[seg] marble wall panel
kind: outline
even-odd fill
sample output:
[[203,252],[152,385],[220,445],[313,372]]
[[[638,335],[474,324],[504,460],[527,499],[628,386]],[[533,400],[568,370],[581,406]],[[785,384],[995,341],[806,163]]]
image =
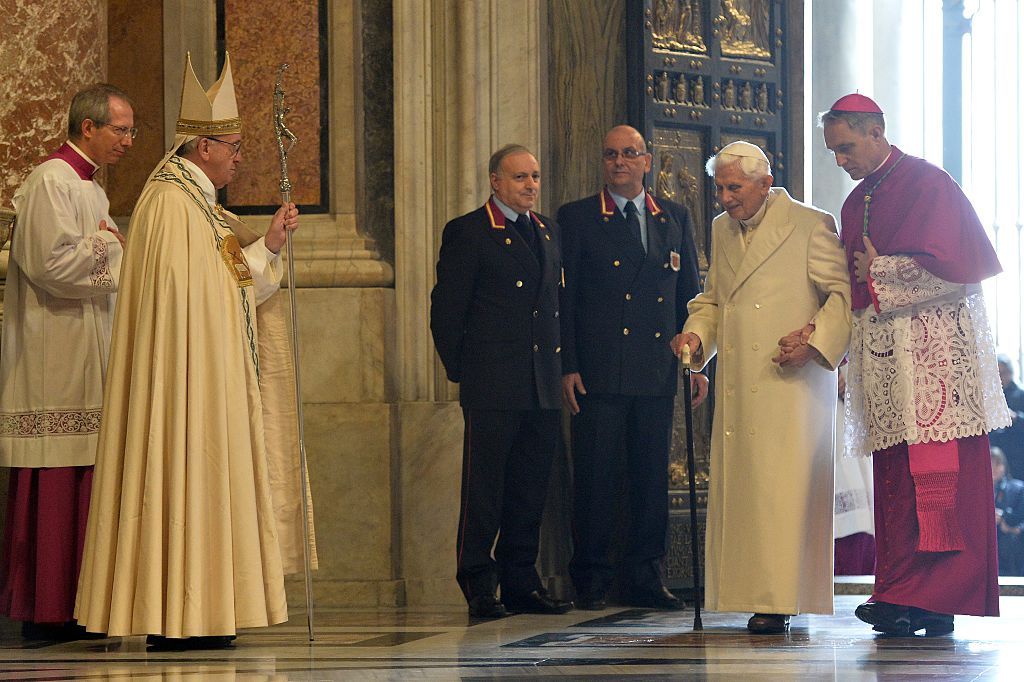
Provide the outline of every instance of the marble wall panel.
[[0,0],[0,128],[3,132],[0,141],[0,205],[9,206],[14,193],[34,166],[66,139],[67,110],[72,94],[84,87],[105,78],[107,59],[106,34],[106,0],[83,0],[77,3],[68,3],[62,0]]
[[161,2],[139,2],[135,0],[108,0],[108,52],[109,56],[108,81],[124,90],[133,101],[134,120],[139,132],[129,153],[117,164],[108,168],[107,193],[111,203],[111,216],[126,216],[130,214],[148,176],[164,154],[164,73],[163,50],[153,49],[153,37],[161,34],[163,27],[163,8]]
[[375,239],[383,259],[393,264],[395,260],[394,156],[393,3],[389,0],[362,0],[361,5],[361,94],[363,103],[361,115],[362,141],[358,152],[361,156],[361,170],[358,174],[361,186],[358,191],[359,226],[364,233]]
[[228,190],[228,206],[269,206],[279,202],[279,161],[273,123],[273,93],[278,67],[284,61],[290,65],[285,77],[286,105],[292,109],[287,117],[287,125],[300,140],[288,158],[289,174],[294,189],[292,199],[296,204],[321,204],[325,198],[321,196],[320,118],[321,114],[319,0],[294,0],[285,7],[276,0],[222,0],[224,9],[224,47],[231,55],[236,95],[245,138],[244,161]]
[[626,122],[626,103],[625,0],[551,0],[547,6],[549,29],[549,156],[544,173],[547,212],[551,215],[564,203],[595,193],[602,185],[600,150],[605,132],[614,125]]
[[394,290],[378,288],[299,288],[297,293],[300,333],[303,394],[305,403],[332,403],[383,402],[392,394],[385,362],[394,353]]
[[320,570],[315,574],[319,580],[341,579],[351,581],[391,580],[393,576],[392,549],[392,507],[390,422],[391,408],[386,404],[346,404],[306,405],[304,410],[307,458],[314,508]]
[[464,422],[461,407],[455,402],[408,402],[399,404],[399,480],[401,544],[401,574],[406,584],[406,593],[409,605],[441,604],[461,604],[462,597],[455,579],[456,561],[455,544],[459,510]]

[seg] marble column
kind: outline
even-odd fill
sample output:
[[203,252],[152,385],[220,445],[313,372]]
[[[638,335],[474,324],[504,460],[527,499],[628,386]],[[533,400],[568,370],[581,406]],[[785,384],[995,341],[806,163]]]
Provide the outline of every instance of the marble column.
[[[838,218],[843,201],[855,184],[848,175],[836,166],[834,157],[824,144],[821,129],[817,128],[817,114],[827,110],[836,99],[857,89],[866,94],[871,94],[872,83],[870,59],[870,42],[871,38],[870,3],[857,0],[826,0],[808,4],[808,25],[811,36],[810,118],[806,122],[806,143],[810,149],[810,163],[808,178],[811,191],[809,199],[812,204],[830,212]],[[830,36],[829,40],[813,40],[817,36]]]
[[498,1],[464,2],[456,0],[394,0],[395,165],[395,200],[398,426],[397,459],[400,568],[409,605],[462,601],[454,580],[455,548],[461,466],[462,416],[456,400],[458,390],[446,380],[433,348],[428,324],[429,298],[442,228],[447,220],[479,207],[490,193],[486,169],[489,154],[504,143],[523,143],[542,159],[542,131],[546,85],[546,56],[542,47],[544,14],[540,0],[511,3]]

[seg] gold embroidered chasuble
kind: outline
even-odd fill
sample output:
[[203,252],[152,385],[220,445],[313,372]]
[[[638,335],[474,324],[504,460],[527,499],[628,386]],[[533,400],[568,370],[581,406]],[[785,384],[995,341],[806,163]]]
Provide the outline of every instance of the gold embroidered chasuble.
[[[131,222],[113,336],[91,509],[75,614],[87,629],[116,635],[157,634],[173,637],[234,634],[238,628],[265,626],[287,619],[283,574],[300,568],[302,547],[297,455],[293,413],[283,418],[294,392],[281,396],[260,383],[268,368],[275,381],[290,377],[290,351],[261,344],[257,306],[276,292],[281,274],[260,239],[240,250],[230,227],[237,219],[210,206],[197,179],[198,167],[173,156],[144,188]],[[273,323],[267,344],[287,339]],[[265,402],[276,404],[276,413],[265,422]]]

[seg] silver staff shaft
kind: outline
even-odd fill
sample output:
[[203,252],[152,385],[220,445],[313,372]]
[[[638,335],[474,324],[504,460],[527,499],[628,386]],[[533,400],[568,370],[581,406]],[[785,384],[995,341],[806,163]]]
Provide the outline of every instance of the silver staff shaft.
[[[299,335],[296,296],[296,282],[292,236],[291,231],[286,231],[286,242],[293,364],[300,465],[300,478],[303,521],[303,548],[307,625],[309,641],[314,641],[314,608],[310,543],[311,539],[311,521],[307,461],[304,439],[304,418],[301,383]],[[298,140],[285,124],[285,116],[290,110],[284,106],[284,92],[282,86],[283,73],[288,67],[287,63],[280,65],[274,92],[274,124],[278,147],[281,171],[280,190],[282,202],[286,207],[291,201],[291,186],[287,166],[287,155]]]

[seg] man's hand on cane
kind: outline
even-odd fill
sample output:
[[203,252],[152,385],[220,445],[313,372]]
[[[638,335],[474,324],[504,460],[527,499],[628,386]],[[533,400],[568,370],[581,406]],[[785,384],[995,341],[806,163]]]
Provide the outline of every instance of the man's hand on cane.
[[[703,365],[703,356],[702,343],[699,337],[691,332],[678,333],[672,340],[671,345],[674,354],[679,358],[682,354],[683,346],[689,347],[691,362],[691,368]],[[707,397],[709,389],[709,381],[707,377],[695,369],[691,373],[691,403],[693,407],[699,406]]]

